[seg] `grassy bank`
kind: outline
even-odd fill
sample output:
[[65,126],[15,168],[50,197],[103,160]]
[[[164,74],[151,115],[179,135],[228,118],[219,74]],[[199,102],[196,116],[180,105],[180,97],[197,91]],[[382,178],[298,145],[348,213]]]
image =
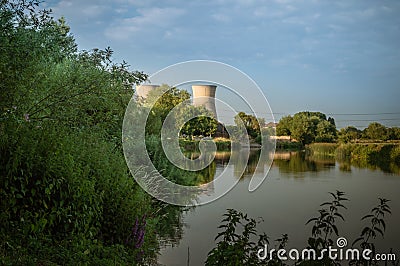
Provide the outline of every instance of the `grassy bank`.
[[[185,151],[199,151],[199,148],[200,140],[199,140],[179,139],[179,144],[182,150]],[[216,145],[217,150],[223,151],[230,150],[232,145],[235,145],[228,139],[221,138],[217,138],[213,140]]]
[[393,171],[397,172],[400,166],[400,145],[393,143],[361,143],[345,144],[323,143],[314,143],[306,146],[309,155],[324,157],[332,157],[343,163],[350,163],[355,166],[362,167],[374,168],[378,167],[384,171],[393,172]]

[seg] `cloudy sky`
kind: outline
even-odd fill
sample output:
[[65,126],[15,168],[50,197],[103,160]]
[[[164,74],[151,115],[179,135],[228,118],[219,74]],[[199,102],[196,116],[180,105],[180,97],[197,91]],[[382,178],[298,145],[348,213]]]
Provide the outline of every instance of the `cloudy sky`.
[[302,110],[320,111],[334,116],[339,127],[346,125],[365,126],[373,119],[389,126],[400,126],[400,1],[379,1],[361,0],[357,1],[289,0],[216,0],[212,1],[148,0],[83,1],[75,0],[45,1],[44,6],[52,9],[56,17],[65,16],[80,49],[103,48],[110,46],[115,52],[115,59],[119,61],[123,59],[130,63],[133,68],[151,74],[169,65],[188,60],[203,59],[220,61],[238,68],[255,80],[264,92],[277,119],[283,114],[292,114]]

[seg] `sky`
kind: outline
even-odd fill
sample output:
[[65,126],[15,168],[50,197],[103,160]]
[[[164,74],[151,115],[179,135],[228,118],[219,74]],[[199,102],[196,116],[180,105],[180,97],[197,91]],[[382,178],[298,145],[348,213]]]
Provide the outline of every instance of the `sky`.
[[338,127],[353,125],[362,129],[372,121],[377,121],[388,126],[400,126],[400,1],[341,0],[216,0],[212,1],[150,0],[81,1],[76,0],[51,1],[43,2],[42,7],[51,8],[55,17],[64,16],[80,49],[105,48],[109,46],[114,50],[115,61],[125,60],[134,68],[150,75],[170,65],[189,60],[214,60],[234,66],[250,76],[259,86],[267,98],[277,121],[283,115],[293,114],[300,111],[319,111],[335,118]]

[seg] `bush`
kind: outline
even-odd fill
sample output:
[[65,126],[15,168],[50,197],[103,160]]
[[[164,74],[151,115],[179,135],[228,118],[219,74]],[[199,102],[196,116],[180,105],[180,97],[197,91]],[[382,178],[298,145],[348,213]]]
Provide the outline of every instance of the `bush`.
[[[72,238],[76,241],[97,241],[106,245],[126,245],[125,241],[128,237],[136,220],[151,212],[151,200],[135,183],[129,174],[123,157],[120,151],[110,142],[103,140],[101,135],[86,131],[76,132],[50,122],[44,123],[40,126],[36,126],[30,123],[22,123],[9,122],[2,129],[2,138],[0,149],[0,180],[1,214],[2,234],[9,234],[19,238],[27,239],[28,247],[31,239],[45,239],[50,238],[54,241],[61,242]],[[149,250],[154,250],[156,243],[154,234],[148,234],[144,245],[153,245]],[[138,250],[132,248],[130,252],[132,257]],[[152,226],[150,220],[147,226]]]

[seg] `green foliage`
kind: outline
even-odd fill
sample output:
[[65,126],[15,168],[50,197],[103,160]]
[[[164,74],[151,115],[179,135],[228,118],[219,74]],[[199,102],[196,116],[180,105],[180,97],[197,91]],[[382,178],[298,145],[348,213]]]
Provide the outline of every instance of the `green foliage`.
[[[177,118],[177,124],[182,125],[180,132],[181,135],[185,135],[190,137],[195,136],[210,136],[214,134],[217,129],[218,121],[214,118],[212,116],[211,112],[210,112],[202,106],[198,107],[190,105],[182,107]],[[188,119],[189,117],[195,117],[189,120]],[[184,121],[188,121],[185,124]]]
[[354,141],[361,138],[362,134],[362,131],[361,131],[356,128],[352,126],[348,126],[339,130],[338,137],[339,142],[346,143]]
[[143,100],[143,106],[146,107],[152,106],[149,117],[146,124],[146,135],[156,134],[160,134],[162,124],[172,109],[180,104],[189,105],[185,103],[191,98],[188,92],[184,90],[180,90],[176,88],[172,88],[165,84],[164,84],[159,87],[152,90],[148,93],[147,98]]
[[389,139],[389,136],[388,131],[386,127],[376,122],[369,124],[369,126],[364,130],[363,134],[366,138],[376,140],[384,140],[382,141]]
[[[181,138],[180,140],[179,138],[179,144],[183,152],[186,151],[199,151],[199,146],[200,140],[190,140]],[[218,151],[230,151],[231,149],[232,143],[230,140],[226,139],[221,139],[215,138],[217,139],[213,139],[214,142]]]
[[400,128],[396,127],[385,127],[384,125],[374,122],[369,124],[369,126],[362,131],[352,126],[349,126],[340,130],[338,136],[338,140],[343,143],[356,142],[367,142],[365,141],[374,142],[379,142],[395,140],[400,140]]
[[277,126],[276,130],[278,136],[283,136],[288,135],[292,137],[296,140],[302,143],[303,145],[312,143],[313,142],[332,142],[336,141],[337,135],[334,119],[329,117],[327,121],[325,114],[318,112],[310,112],[302,112],[296,113],[293,117],[289,116],[282,117]]
[[336,132],[336,128],[334,124],[331,123],[326,120],[321,120],[317,125],[316,131],[315,142],[335,142],[337,136]]
[[400,146],[395,144],[370,144],[343,144],[339,145],[335,152],[335,157],[340,161],[348,161],[356,165],[363,167],[373,168],[373,169],[378,167],[384,171],[391,172],[400,166],[400,151]]
[[261,129],[260,125],[265,125],[265,120],[260,118],[258,118],[253,115],[246,114],[243,112],[239,112],[234,118],[236,126],[237,127],[239,128],[239,132],[242,130],[246,129],[247,133],[251,139],[257,140],[257,143],[261,143]]
[[307,150],[308,150],[310,154],[315,155],[332,156],[335,156],[335,152],[338,146],[338,144],[334,143],[314,143],[307,145]]
[[[146,137],[146,147],[150,158],[156,169],[160,172],[167,178],[171,181],[175,183],[188,186],[202,184],[210,182],[213,178],[215,173],[215,163],[212,163],[210,166],[198,171],[193,171],[189,172],[181,169],[169,161],[165,154],[161,144],[161,139],[156,135],[150,135]],[[194,147],[196,151],[196,142],[190,142],[181,140],[181,144],[186,143],[190,147]]]
[[[306,224],[313,223],[312,232],[312,236],[308,239],[308,243],[309,247],[317,252],[317,256],[320,257],[322,250],[332,246],[334,242],[331,235],[339,236],[338,229],[336,224],[336,220],[340,218],[344,222],[344,218],[340,211],[342,209],[348,209],[343,205],[343,201],[347,201],[348,199],[344,197],[345,193],[344,192],[336,191],[336,193],[330,193],[333,198],[331,202],[325,202],[321,204],[322,208],[317,212],[319,212],[319,216],[309,219]],[[325,265],[335,265],[337,264],[328,257],[329,256],[324,256],[321,262]]]
[[[386,229],[386,224],[384,218],[386,214],[391,214],[390,208],[388,204],[390,200],[379,198],[380,203],[375,207],[371,210],[370,214],[365,215],[361,220],[369,220],[370,226],[364,227],[359,238],[355,239],[352,245],[354,246],[355,244],[360,243],[360,247],[364,250],[365,249],[370,249],[372,252],[370,257],[374,257],[376,253],[376,248],[374,243],[372,242],[377,236],[379,233],[384,238],[384,232]],[[350,264],[355,265],[364,265],[365,261],[354,261]]]
[[[125,62],[118,64],[113,62],[111,49],[78,52],[74,41],[64,20],[55,21],[48,11],[37,11],[38,1],[0,1],[0,80],[0,108],[0,198],[0,237],[5,240],[0,243],[1,264],[91,264],[98,265],[143,263],[153,260],[157,247],[155,228],[160,220],[155,213],[153,200],[136,185],[127,168],[121,149],[120,134],[125,108],[133,93],[132,86],[145,80],[147,76],[141,72],[131,71]],[[140,218],[140,237],[132,234],[135,223]]]
[[291,125],[293,121],[293,117],[289,115],[290,116],[285,116],[281,118],[277,126],[276,127],[276,132],[277,136],[291,136]]
[[[266,250],[268,253],[264,260],[259,260],[257,254],[260,249],[265,250],[265,245],[269,245],[269,239],[265,233],[257,235],[256,220],[244,214],[233,209],[228,209],[219,227],[223,231],[220,231],[215,239],[220,241],[216,245],[208,254],[206,265],[290,265],[279,259],[278,250],[285,248],[289,238],[286,233],[276,240],[275,249]],[[330,193],[332,200],[321,204],[321,208],[318,216],[310,219],[306,224],[312,223],[311,237],[308,240],[308,245],[307,250],[315,250],[315,258],[319,258],[323,249],[334,246],[333,236],[339,236],[339,230],[337,226],[337,220],[346,221],[340,211],[346,208],[343,203],[348,200],[345,196],[344,192],[337,191],[334,193]],[[359,242],[362,249],[369,249],[373,250],[372,258],[375,253],[375,246],[372,241],[380,234],[383,238],[386,225],[384,218],[385,214],[391,213],[390,208],[388,204],[389,200],[379,198],[380,204],[371,210],[371,213],[363,217],[362,220],[369,220],[371,225],[364,228],[361,233],[360,237],[354,240],[353,245]],[[294,262],[294,265],[341,265],[341,262],[330,259],[326,252],[321,260],[315,260],[304,258]],[[365,261],[361,259],[359,260],[351,261],[349,265],[379,265],[379,261]],[[258,236],[258,241],[253,240]],[[393,265],[397,265],[394,261]]]
[[146,123],[146,135],[159,135],[161,131],[161,128],[168,114],[176,107],[174,114],[175,114],[174,121],[176,128],[180,128],[180,134],[192,137],[193,136],[208,136],[212,135],[216,132],[218,123],[216,119],[212,118],[212,114],[202,106],[198,107],[191,105],[188,100],[189,100],[190,96],[188,92],[184,90],[180,90],[176,88],[170,88],[168,85],[165,84],[149,92],[147,98],[143,100],[143,106],[146,107],[153,105]]
[[[50,236],[55,243],[64,241],[72,237],[84,241],[100,241],[105,245],[123,245],[136,218],[151,211],[150,200],[146,194],[140,190],[129,175],[123,157],[111,142],[102,140],[101,136],[87,131],[76,134],[72,130],[45,122],[39,128],[30,123],[21,124],[17,127],[8,126],[3,135],[3,140],[1,144],[1,166],[0,171],[1,193],[1,214],[2,234],[8,233],[18,238],[45,239]],[[147,234],[146,245],[155,245],[155,235]],[[130,254],[132,261],[135,257],[135,253],[133,249]]]
[[305,147],[299,142],[294,142],[278,141],[280,142],[276,142],[276,150],[293,150],[297,151],[302,149]]
[[[255,219],[251,218],[244,214],[232,209],[228,209],[220,226],[218,227],[224,230],[220,232],[215,239],[216,240],[220,239],[216,247],[209,252],[205,265],[258,265],[257,251],[261,248],[263,248],[264,243],[268,243],[268,237],[264,234],[258,235],[258,241],[254,242],[251,237],[256,236],[256,227],[257,223]],[[240,229],[242,234],[237,233]]]
[[394,140],[400,140],[400,128],[398,127],[391,127],[393,128],[388,128],[389,139]]

